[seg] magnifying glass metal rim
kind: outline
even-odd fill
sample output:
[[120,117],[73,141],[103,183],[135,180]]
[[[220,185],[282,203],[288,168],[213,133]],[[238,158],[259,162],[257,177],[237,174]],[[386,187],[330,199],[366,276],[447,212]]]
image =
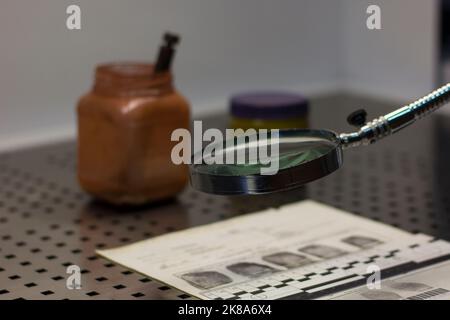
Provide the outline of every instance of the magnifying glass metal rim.
[[327,130],[287,129],[278,131],[280,140],[284,138],[311,137],[326,140],[335,144],[326,154],[297,166],[281,169],[274,175],[262,175],[258,174],[244,175],[221,175],[201,172],[195,169],[196,166],[190,166],[190,173],[191,185],[195,188],[208,193],[223,195],[256,194],[263,194],[292,189],[325,176],[335,171],[340,168],[343,162],[343,155],[340,138],[334,132]]

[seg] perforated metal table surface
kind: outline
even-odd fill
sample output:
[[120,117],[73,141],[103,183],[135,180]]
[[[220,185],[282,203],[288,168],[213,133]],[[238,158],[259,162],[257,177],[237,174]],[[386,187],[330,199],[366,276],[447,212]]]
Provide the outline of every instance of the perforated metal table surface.
[[[116,247],[170,232],[304,199],[309,198],[414,232],[423,232],[450,240],[450,116],[436,114],[397,134],[369,147],[345,151],[345,165],[337,172],[323,179],[296,190],[271,195],[228,197],[204,194],[188,188],[173,201],[134,210],[115,209],[95,202],[78,188],[75,176],[75,143],[71,141],[13,152],[0,154],[0,299],[193,299],[188,295],[100,258],[95,255],[94,249]],[[335,94],[312,99],[310,123],[312,127],[346,131],[352,130],[345,122],[346,115],[357,108],[366,107],[371,118],[382,114],[398,106],[387,101],[380,101],[347,94]],[[66,286],[66,267],[74,263],[82,268],[82,290],[68,290]],[[206,127],[223,127],[228,118],[219,116],[204,119]]]

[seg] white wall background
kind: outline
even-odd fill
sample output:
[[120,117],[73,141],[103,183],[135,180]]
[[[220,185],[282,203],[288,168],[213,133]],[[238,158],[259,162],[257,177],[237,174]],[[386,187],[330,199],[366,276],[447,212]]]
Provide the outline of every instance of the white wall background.
[[[351,88],[375,94],[383,94],[401,98],[420,95],[430,89],[434,84],[436,0],[376,0],[369,3],[381,5],[383,26],[382,31],[368,31],[365,25],[367,1],[360,0],[85,0],[1,0],[0,6],[0,148],[22,145],[61,138],[73,134],[75,126],[74,107],[78,97],[90,88],[95,65],[102,62],[122,60],[153,60],[159,45],[161,33],[167,30],[181,32],[183,39],[175,62],[176,84],[192,103],[194,113],[209,112],[226,106],[227,97],[237,91],[249,89],[282,88],[299,90],[306,93],[326,91],[338,88]],[[65,25],[66,7],[70,4],[79,4],[82,10],[82,31],[68,31]]]
[[[391,98],[404,99],[412,99],[427,93],[436,86],[437,76],[437,64],[439,53],[438,42],[439,0],[345,0],[339,2],[343,3],[341,21],[342,42],[341,53],[340,84],[350,89],[377,95],[385,95]],[[381,8],[382,24],[382,31],[372,31],[361,26],[366,26],[366,16],[362,15],[370,4],[377,4]]]

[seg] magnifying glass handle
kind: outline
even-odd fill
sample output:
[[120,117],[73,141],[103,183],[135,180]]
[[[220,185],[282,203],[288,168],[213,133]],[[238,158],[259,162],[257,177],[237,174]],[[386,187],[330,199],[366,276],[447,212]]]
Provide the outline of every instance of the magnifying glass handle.
[[416,121],[428,115],[438,109],[450,100],[450,82],[444,86],[436,90],[424,97],[412,103],[383,116],[373,120],[362,127],[359,131],[351,133],[344,133],[340,135],[342,146],[345,148],[371,144],[404,128],[410,125]]

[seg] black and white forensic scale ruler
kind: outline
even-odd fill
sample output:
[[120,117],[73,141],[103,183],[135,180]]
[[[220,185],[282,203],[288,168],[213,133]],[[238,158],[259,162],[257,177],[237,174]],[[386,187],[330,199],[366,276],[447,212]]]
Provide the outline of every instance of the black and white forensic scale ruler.
[[446,241],[435,239],[422,235],[417,235],[417,241],[406,245],[390,244],[379,246],[375,248],[317,263],[304,267],[275,273],[270,275],[228,286],[224,286],[219,289],[201,292],[203,298],[217,300],[248,300],[301,299],[314,299],[344,290],[363,285],[367,282],[367,278],[373,274],[372,269],[367,269],[371,264],[380,268],[382,280],[432,265],[443,261],[450,260],[450,243]]

